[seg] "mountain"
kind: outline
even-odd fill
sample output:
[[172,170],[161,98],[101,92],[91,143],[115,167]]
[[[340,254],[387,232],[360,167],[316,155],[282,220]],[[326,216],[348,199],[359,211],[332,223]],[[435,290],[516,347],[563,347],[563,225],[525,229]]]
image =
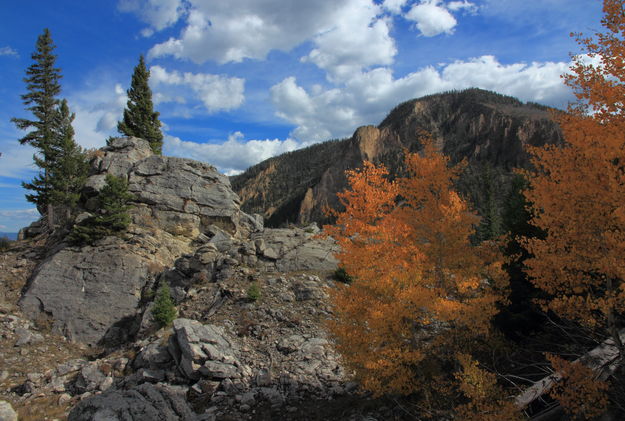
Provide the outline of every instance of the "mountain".
[[[469,197],[482,215],[488,211],[489,201],[496,200],[499,210],[514,168],[525,167],[529,164],[525,145],[557,144],[562,142],[562,134],[552,117],[553,110],[538,104],[522,102],[514,98],[479,89],[471,89],[463,91],[443,93],[411,100],[396,106],[378,126],[364,126],[357,129],[351,138],[326,142],[268,159],[231,178],[231,184],[242,200],[242,208],[245,212],[263,214],[267,226],[279,226],[289,222],[305,224],[313,221],[323,223],[329,221],[324,212],[326,205],[336,209],[339,205],[336,194],[347,186],[344,170],[360,167],[365,160],[386,164],[393,176],[402,175],[403,150],[414,152],[420,149],[419,138],[428,132],[454,163],[467,159],[468,165],[458,183],[459,190]],[[483,191],[492,191],[492,197],[486,197]]]
[[0,232],[0,238],[7,238],[10,240],[16,240],[18,235],[18,233],[10,232]]

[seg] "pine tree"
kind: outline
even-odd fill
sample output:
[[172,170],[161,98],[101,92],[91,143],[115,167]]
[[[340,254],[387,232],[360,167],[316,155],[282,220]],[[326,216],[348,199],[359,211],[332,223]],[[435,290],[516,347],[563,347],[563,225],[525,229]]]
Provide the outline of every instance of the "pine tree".
[[176,311],[168,283],[164,281],[158,290],[156,296],[152,310],[152,313],[156,321],[161,327],[165,327],[171,324],[176,315]]
[[162,153],[163,136],[160,129],[159,113],[153,110],[152,93],[148,83],[150,73],[145,64],[144,57],[140,56],[139,63],[135,68],[132,77],[130,89],[127,91],[128,97],[127,106],[124,112],[123,121],[118,122],[118,130],[122,135],[139,137],[148,141],[154,153],[158,154]]
[[32,190],[36,193],[27,196],[28,200],[36,204],[41,213],[45,213],[50,189],[48,177],[48,166],[53,150],[51,144],[55,135],[57,107],[60,101],[55,97],[62,91],[58,80],[61,78],[60,69],[55,67],[56,55],[52,54],[55,47],[48,28],[38,38],[36,45],[36,52],[32,54],[32,58],[35,62],[26,71],[27,77],[23,79],[27,85],[28,93],[21,96],[26,109],[33,114],[34,120],[22,118],[13,118],[12,122],[21,130],[33,129],[18,141],[22,144],[30,144],[36,148],[39,155],[34,158],[35,164],[43,171],[30,183],[25,183],[24,187]]
[[70,112],[67,101],[63,99],[57,113],[57,131],[54,140],[51,165],[49,171],[49,180],[51,188],[50,195],[50,204],[64,206],[69,209],[74,209],[79,200],[81,192],[87,177],[89,168],[84,150],[74,141],[74,131],[72,124],[76,114]]
[[118,235],[125,232],[130,223],[130,215],[127,213],[131,206],[129,203],[134,197],[128,190],[128,182],[123,178],[114,176],[110,174],[106,176],[106,185],[103,187],[98,196],[99,205],[98,214],[90,217],[78,224],[74,226],[70,238],[73,243],[80,244],[92,244],[102,238],[112,235]]

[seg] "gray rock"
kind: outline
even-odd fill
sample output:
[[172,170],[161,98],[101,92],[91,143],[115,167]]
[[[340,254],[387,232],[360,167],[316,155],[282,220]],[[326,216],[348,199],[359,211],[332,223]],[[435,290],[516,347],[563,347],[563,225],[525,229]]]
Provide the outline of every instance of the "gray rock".
[[99,369],[96,364],[90,364],[82,368],[76,379],[74,386],[78,394],[82,394],[86,392],[91,392],[97,390],[102,390],[105,384],[107,377]]
[[326,355],[326,348],[328,345],[328,340],[321,338],[311,338],[304,343],[300,348],[299,351],[305,359],[324,359]]
[[133,362],[133,366],[135,369],[144,368],[155,368],[162,367],[169,364],[172,360],[172,358],[166,346],[161,345],[159,341],[151,343],[142,348]]
[[240,224],[242,213],[239,208],[240,201],[237,195],[231,190],[228,178],[218,172],[210,165],[188,159],[157,156],[151,156],[137,163],[129,173],[129,190],[136,195],[137,201],[148,204],[158,211],[152,213],[159,227],[175,235],[197,236],[213,224],[232,234],[244,228]]
[[306,341],[305,338],[300,335],[292,335],[281,339],[276,346],[278,350],[285,354],[288,354],[299,350],[303,343]]
[[64,376],[69,373],[74,372],[80,370],[84,366],[88,364],[87,360],[79,359],[74,359],[61,364],[56,367],[56,373],[60,376]]
[[313,299],[321,300],[327,297],[326,293],[323,291],[322,287],[318,282],[312,281],[306,281],[302,282],[298,281],[293,284],[293,291],[295,295],[295,299],[298,301],[315,300]]
[[34,319],[51,316],[54,320],[54,327],[72,340],[93,344],[100,342],[113,344],[127,340],[137,329],[136,310],[139,304],[142,290],[149,278],[148,271],[148,258],[139,255],[133,247],[121,248],[122,240],[116,238],[111,246],[85,247],[79,250],[64,248],[40,264],[31,278],[28,289],[20,301],[21,307],[25,314]]
[[111,390],[83,400],[69,413],[68,421],[139,421],[152,420],[175,421],[196,421],[197,417],[183,398],[169,388],[164,386],[146,383],[129,390]]
[[32,332],[30,330],[22,328],[16,328],[15,332],[17,336],[17,340],[15,344],[18,347],[43,342],[44,339],[42,335],[38,333]]
[[199,370],[200,374],[206,377],[214,379],[227,379],[238,378],[241,376],[239,371],[237,367],[231,364],[215,361],[210,360],[205,362],[203,366]]
[[267,386],[271,385],[273,379],[272,378],[271,372],[268,370],[263,368],[258,371],[255,377],[255,382],[257,386]]
[[317,238],[303,230],[298,228],[292,229],[265,229],[261,232],[251,233],[251,239],[255,242],[257,254],[271,260],[276,260],[275,265],[279,271],[286,272],[307,270],[318,271],[334,271],[339,263],[333,256],[338,251],[338,247],[332,238]]
[[188,378],[197,379],[199,374],[214,378],[221,378],[240,377],[238,369],[233,365],[237,362],[231,340],[227,339],[224,330],[214,325],[204,325],[197,321],[186,319],[176,319],[173,323],[177,347],[180,351],[180,367]]
[[0,401],[0,421],[17,421],[18,419],[17,413],[14,410],[9,402],[4,401]]

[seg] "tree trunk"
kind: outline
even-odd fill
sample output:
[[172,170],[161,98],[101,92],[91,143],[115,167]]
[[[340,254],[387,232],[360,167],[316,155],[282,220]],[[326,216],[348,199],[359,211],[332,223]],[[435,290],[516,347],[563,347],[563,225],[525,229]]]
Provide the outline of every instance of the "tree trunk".
[[[601,380],[606,380],[622,364],[621,353],[613,338],[609,338],[601,344],[576,360],[590,368],[595,374],[595,378]],[[534,401],[550,391],[554,384],[558,382],[562,377],[560,373],[556,372],[536,382],[522,393],[516,396],[515,403],[519,409],[523,409]],[[618,339],[621,344],[625,339],[625,328],[619,331]]]

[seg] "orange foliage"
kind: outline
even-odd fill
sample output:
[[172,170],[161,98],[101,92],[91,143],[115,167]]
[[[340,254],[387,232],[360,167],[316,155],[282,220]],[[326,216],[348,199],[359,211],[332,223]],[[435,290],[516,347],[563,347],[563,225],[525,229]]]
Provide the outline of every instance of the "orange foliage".
[[462,369],[455,376],[460,383],[459,389],[469,400],[469,402],[457,408],[457,413],[460,419],[467,421],[499,421],[503,420],[510,421],[521,420],[521,415],[518,409],[511,400],[505,399],[505,395],[501,387],[497,384],[495,375],[479,367],[478,363],[474,360],[469,355],[461,353],[457,357]]
[[594,378],[595,374],[591,369],[577,362],[570,362],[553,355],[547,355],[548,360],[550,361],[554,369],[559,375],[560,379],[550,392],[550,395],[560,403],[567,413],[574,414],[579,419],[591,419],[599,416],[605,411],[608,402],[606,393],[608,388],[607,384]]
[[452,371],[442,365],[454,364],[456,350],[467,348],[477,336],[486,335],[505,284],[501,267],[501,258],[494,243],[473,246],[469,240],[479,219],[451,186],[459,170],[448,168],[448,159],[438,152],[430,141],[426,141],[423,154],[408,154],[406,158],[408,177],[389,182],[386,168],[366,162],[361,170],[347,172],[351,190],[338,194],[346,211],[337,214],[337,225],[325,227],[326,232],[336,239],[342,250],[337,256],[346,270],[355,279],[351,285],[340,285],[331,292],[335,318],[328,324],[346,364],[355,371],[364,388],[377,394],[390,393],[406,394],[421,391],[426,395],[435,387],[444,388],[437,379]]
[[[543,303],[545,307],[564,317],[594,328],[606,328],[612,336],[616,336],[616,315],[625,311],[625,198],[625,65],[625,16],[623,12],[623,0],[605,0],[603,25],[606,32],[597,34],[595,38],[585,38],[577,34],[578,42],[584,47],[588,57],[574,56],[573,74],[565,76],[566,83],[575,89],[579,103],[569,108],[570,113],[559,118],[567,144],[563,147],[531,148],[535,170],[531,176],[531,185],[526,194],[527,199],[534,204],[533,224],[548,233],[545,239],[528,239],[524,244],[535,257],[526,261],[528,272],[536,286],[547,292],[552,297]],[[620,349],[623,345],[615,338]]]

